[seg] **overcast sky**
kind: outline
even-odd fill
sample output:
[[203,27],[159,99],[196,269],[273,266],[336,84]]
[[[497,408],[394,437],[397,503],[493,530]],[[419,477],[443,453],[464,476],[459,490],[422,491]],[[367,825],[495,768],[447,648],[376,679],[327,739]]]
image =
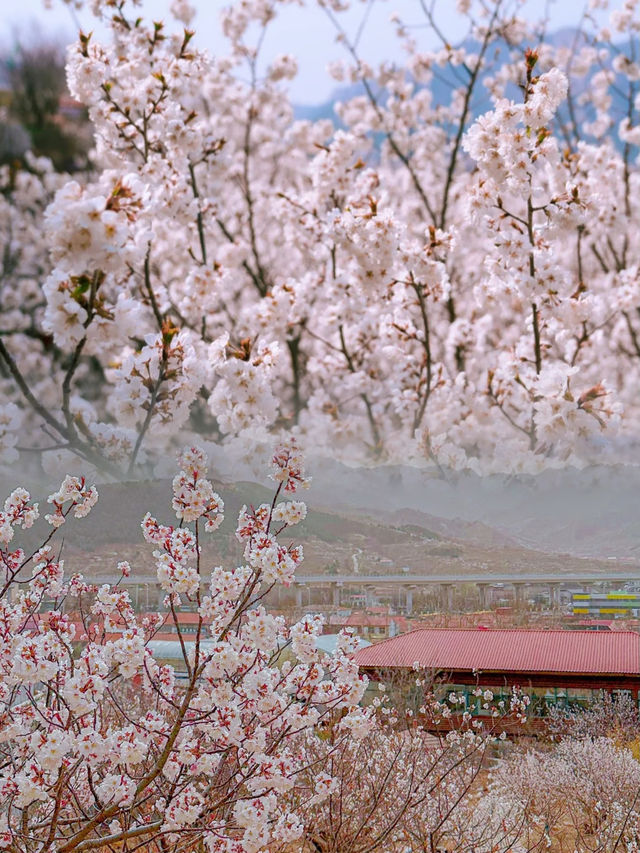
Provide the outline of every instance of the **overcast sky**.
[[[325,14],[310,0],[305,9],[292,5],[282,9],[272,26],[264,47],[266,57],[286,52],[296,54],[301,72],[291,88],[294,101],[306,104],[319,103],[327,99],[335,85],[325,72],[326,63],[342,56],[345,50],[335,42],[335,32]],[[34,37],[57,39],[66,43],[74,40],[77,28],[70,9],[59,0],[53,0],[53,9],[45,10],[43,0],[0,0],[0,47],[7,50],[18,37],[24,40]],[[396,10],[404,21],[417,23],[422,20],[418,0],[379,0],[373,4],[362,40],[362,55],[371,62],[386,58],[397,58],[401,55],[389,17]],[[578,0],[528,0],[524,13],[531,19],[538,19],[549,7],[552,29],[576,25],[581,15],[583,3]],[[228,0],[194,0],[199,13],[194,23],[199,44],[215,52],[220,42],[218,19],[220,9],[230,4]],[[464,19],[455,13],[455,0],[439,0],[439,21],[452,42],[464,35]],[[156,20],[166,16],[170,0],[143,0],[143,14]],[[352,11],[343,17],[351,34],[357,31],[366,3],[356,2]],[[75,19],[86,31],[93,30],[98,37],[101,32],[88,12],[78,12]],[[424,47],[436,46],[426,31],[419,34]],[[611,8],[619,8],[624,0],[613,0]],[[600,21],[604,24],[605,18],[600,12]]]

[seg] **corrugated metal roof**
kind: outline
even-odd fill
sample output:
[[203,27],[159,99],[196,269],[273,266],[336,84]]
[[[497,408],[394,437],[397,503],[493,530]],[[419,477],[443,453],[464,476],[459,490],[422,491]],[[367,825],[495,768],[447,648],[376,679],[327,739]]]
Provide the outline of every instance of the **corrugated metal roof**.
[[640,634],[631,631],[609,632],[556,630],[494,629],[420,629],[375,644],[356,653],[355,660],[361,667],[392,667],[409,668],[417,661],[421,667],[446,671],[463,670],[591,674],[640,674]]

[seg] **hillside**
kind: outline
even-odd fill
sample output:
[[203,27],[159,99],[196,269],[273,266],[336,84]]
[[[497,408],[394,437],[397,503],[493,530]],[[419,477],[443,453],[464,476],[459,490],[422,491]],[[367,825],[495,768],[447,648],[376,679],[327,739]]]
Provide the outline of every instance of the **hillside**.
[[[292,532],[292,538],[304,546],[305,559],[300,573],[391,574],[403,570],[410,574],[464,574],[478,571],[520,573],[534,570],[551,575],[560,571],[584,571],[605,576],[612,566],[609,561],[549,553],[526,546],[483,522],[441,517],[406,507],[386,514],[383,521],[371,512],[327,508],[321,504],[322,489],[315,483],[308,497],[310,506],[307,519]],[[169,524],[174,518],[170,504],[170,482],[160,480],[100,485],[100,502],[89,516],[81,521],[70,519],[63,529],[63,554],[68,570],[80,570],[88,577],[104,577],[114,573],[117,561],[128,558],[137,575],[148,576],[154,572],[153,549],[143,541],[139,524],[147,510]],[[242,560],[241,547],[235,537],[235,521],[242,505],[270,501],[272,491],[255,483],[241,482],[235,484],[215,484],[225,501],[225,522],[204,547],[205,564],[236,563]],[[41,520],[27,538],[27,547],[36,547],[47,525]]]

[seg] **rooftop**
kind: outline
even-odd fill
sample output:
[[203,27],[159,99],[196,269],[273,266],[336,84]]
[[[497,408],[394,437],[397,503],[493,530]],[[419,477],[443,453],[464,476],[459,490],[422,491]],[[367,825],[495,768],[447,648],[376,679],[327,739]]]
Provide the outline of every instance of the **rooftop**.
[[487,672],[600,674],[640,675],[640,634],[631,631],[601,632],[596,631],[507,629],[434,629],[417,629],[357,651],[355,658],[360,667],[386,668],[410,668],[417,662],[421,668],[435,669],[448,672],[477,670]]

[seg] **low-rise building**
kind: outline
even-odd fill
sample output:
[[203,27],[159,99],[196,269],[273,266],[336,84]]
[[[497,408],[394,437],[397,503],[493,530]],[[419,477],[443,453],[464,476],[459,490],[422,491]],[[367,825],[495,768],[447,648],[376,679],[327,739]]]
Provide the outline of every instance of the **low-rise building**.
[[640,686],[640,634],[632,631],[584,631],[513,629],[447,629],[431,628],[416,630],[375,644],[356,653],[355,660],[372,680],[384,680],[418,669],[430,671],[444,691],[459,690],[468,696],[468,711],[481,713],[480,707],[473,696],[473,690],[478,687],[491,690],[496,695],[506,695],[516,686],[531,697],[530,716],[543,718],[552,706],[567,708],[586,707],[604,692],[631,697],[637,705]]
[[344,628],[353,628],[359,635],[372,642],[380,641],[397,635],[408,630],[411,626],[410,621],[404,616],[397,614],[391,614],[386,607],[373,607],[366,610],[358,611],[342,612],[329,615],[326,627],[327,631]]
[[595,618],[602,617],[618,617],[631,616],[636,617],[640,616],[640,593],[622,590],[610,592],[572,592],[572,609],[573,615],[583,615]]

